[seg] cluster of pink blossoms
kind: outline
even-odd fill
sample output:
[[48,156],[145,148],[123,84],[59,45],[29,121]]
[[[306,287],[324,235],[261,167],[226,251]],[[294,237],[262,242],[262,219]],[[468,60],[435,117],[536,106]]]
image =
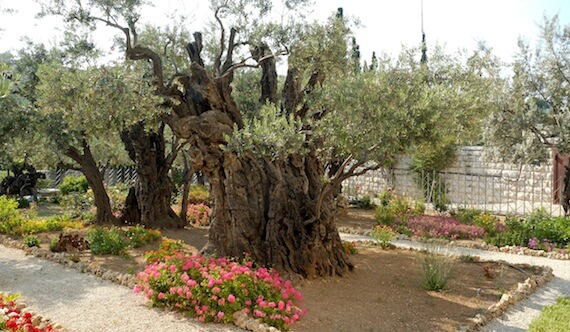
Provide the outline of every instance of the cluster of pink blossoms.
[[138,282],[134,292],[141,292],[152,301],[153,305],[169,308],[189,313],[198,317],[199,321],[231,322],[233,313],[240,311],[257,318],[261,318],[267,324],[282,329],[286,329],[305,314],[305,309],[300,307],[298,303],[302,298],[301,293],[293,287],[290,281],[284,281],[275,270],[263,268],[254,268],[251,260],[240,263],[223,258],[206,258],[202,256],[177,253],[170,256],[166,256],[164,260],[147,265],[144,271],[139,273],[137,277]]
[[414,216],[409,219],[406,226],[411,230],[414,235],[418,236],[441,237],[451,239],[474,239],[482,237],[486,231],[482,227],[464,224],[452,217],[442,216],[424,216]]

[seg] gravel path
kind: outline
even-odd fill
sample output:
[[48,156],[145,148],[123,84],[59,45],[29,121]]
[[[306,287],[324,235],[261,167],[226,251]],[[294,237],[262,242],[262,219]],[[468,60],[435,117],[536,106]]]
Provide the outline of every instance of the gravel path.
[[[548,266],[552,268],[555,278],[540,288],[534,293],[526,299],[518,303],[512,307],[502,316],[481,328],[480,331],[489,332],[517,332],[526,331],[531,321],[535,318],[539,316],[541,311],[544,306],[554,304],[557,298],[561,296],[570,296],[570,261],[566,260],[558,260],[539,257],[519,255],[513,254],[456,247],[445,247],[444,252],[454,255],[466,255],[477,256],[485,260],[503,260],[515,264],[528,264],[542,266]],[[393,241],[395,245],[402,248],[428,249],[429,244],[407,241]],[[341,233],[341,239],[348,241],[374,241],[373,238],[366,236]]]
[[203,324],[194,319],[187,319],[178,315],[165,313],[164,310],[146,308],[144,296],[133,293],[131,289],[89,274],[84,274],[74,269],[68,269],[59,264],[25,255],[23,251],[0,245],[0,291],[8,293],[21,293],[20,301],[26,303],[29,309],[33,312],[63,326],[66,331],[122,331],[126,332],[139,331],[187,331],[191,332],[206,331],[229,332],[244,331],[232,325]]

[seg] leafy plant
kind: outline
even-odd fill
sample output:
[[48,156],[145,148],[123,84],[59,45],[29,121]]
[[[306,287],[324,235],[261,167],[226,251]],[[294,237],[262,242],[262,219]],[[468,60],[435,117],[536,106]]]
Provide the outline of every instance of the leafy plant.
[[91,251],[94,254],[104,255],[106,254],[117,255],[124,254],[128,246],[126,238],[123,232],[115,226],[110,228],[102,227],[95,227],[89,230],[86,235],[86,238],[90,245]]
[[17,212],[18,204],[15,200],[14,200],[3,195],[4,196],[0,196],[0,223],[3,222],[10,221],[10,220],[18,218],[20,215],[18,211]]
[[18,198],[17,201],[18,205],[18,209],[26,209],[30,207],[30,201],[28,199],[21,197],[23,198]]
[[189,204],[187,211],[187,219],[190,224],[194,226],[198,226],[203,227],[210,225],[210,207],[202,203],[198,204]]
[[30,219],[26,220],[21,217],[15,218],[8,221],[0,223],[0,233],[11,235],[17,235],[21,236],[26,235],[44,232],[61,230],[64,228],[79,228],[84,227],[84,222],[79,218],[72,219],[69,215],[65,215],[63,216],[57,216],[47,219]]
[[173,240],[164,238],[160,244],[158,250],[149,251],[145,253],[145,261],[148,263],[153,263],[165,260],[167,256],[168,257],[177,254],[175,253],[183,252],[184,248],[184,242],[181,240]]
[[453,217],[443,216],[414,216],[409,218],[406,225],[410,229],[414,235],[422,237],[430,237],[454,239],[470,239],[481,238],[485,233],[484,229],[478,226],[463,224]]
[[363,197],[355,199],[350,200],[349,203],[350,204],[359,208],[368,209],[372,209],[376,207],[376,206],[372,201],[371,197],[368,195],[364,195]]
[[210,199],[208,190],[205,186],[201,185],[191,185],[189,191],[188,199],[191,204],[205,204],[205,205],[209,204]]
[[354,255],[358,253],[357,247],[355,242],[350,242],[344,241],[342,242],[346,253],[349,255]]
[[63,180],[62,184],[59,185],[60,193],[65,196],[73,192],[78,193],[86,193],[89,187],[87,180],[85,176],[81,176],[77,177],[73,176],[65,176]]
[[429,250],[423,257],[421,264],[421,273],[423,281],[423,285],[427,290],[436,291],[443,290],[449,279],[450,279],[454,264],[454,260],[446,256],[439,254],[439,249],[434,250]]
[[50,243],[50,251],[55,252],[60,252],[81,251],[89,249],[89,243],[82,237],[78,234],[65,234],[61,233],[57,237],[52,239]]
[[208,258],[201,256],[180,253],[166,256],[161,260],[147,265],[144,271],[138,274],[135,292],[143,292],[154,306],[162,307],[196,316],[202,322],[214,321],[228,323],[232,321],[233,313],[241,311],[281,330],[286,330],[305,313],[305,309],[299,307],[297,303],[302,297],[301,293],[294,288],[290,281],[284,281],[275,270],[253,267],[253,262],[246,260],[240,263],[223,258]]
[[409,198],[399,195],[391,191],[384,191],[379,196],[380,202],[381,204],[376,208],[375,219],[379,224],[391,226],[394,225],[405,225],[408,218],[414,215],[423,214],[425,211],[425,204],[422,202],[414,201]]
[[39,238],[39,237],[32,235],[28,236],[27,235],[24,239],[24,244],[28,247],[39,247],[39,246],[41,242]]
[[531,322],[528,329],[529,332],[561,332],[570,331],[570,297],[566,296],[557,299],[554,305],[544,307],[540,316]]
[[396,233],[388,226],[384,225],[378,225],[372,230],[371,234],[373,238],[377,240],[380,246],[385,249],[390,247],[391,243],[392,240],[396,237]]
[[130,248],[137,248],[142,247],[148,244],[156,241],[161,238],[161,232],[158,230],[150,229],[144,228],[146,227],[139,225],[135,225],[137,226],[129,227],[124,233],[128,240],[128,244]]

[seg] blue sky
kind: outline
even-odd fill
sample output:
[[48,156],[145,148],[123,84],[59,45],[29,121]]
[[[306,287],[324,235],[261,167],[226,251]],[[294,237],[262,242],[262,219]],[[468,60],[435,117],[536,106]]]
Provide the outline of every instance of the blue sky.
[[[424,0],[424,28],[427,38],[428,48],[436,43],[443,44],[449,52],[459,49],[473,49],[479,40],[484,40],[504,60],[508,62],[516,51],[518,38],[523,36],[532,42],[538,33],[538,26],[544,15],[550,16],[559,14],[562,25],[570,25],[570,0]],[[362,25],[355,33],[364,59],[369,59],[373,51],[397,55],[403,45],[417,45],[421,39],[421,0],[316,0],[313,14],[309,17],[322,20],[342,6],[345,14],[359,18]],[[25,35],[31,36],[35,40],[50,44],[61,31],[57,29],[58,19],[52,18],[35,21],[34,16],[38,8],[33,0],[0,0],[0,8],[13,7],[18,11],[12,15],[1,14],[0,27],[5,30],[0,32],[0,52],[16,49],[22,45],[18,40]],[[182,0],[162,0],[153,2],[161,5],[147,12],[150,21],[160,24],[168,14],[175,10],[189,13],[190,19],[202,18],[204,14],[199,5],[200,1]],[[102,40],[109,39],[109,34],[116,32],[103,28],[98,37]]]

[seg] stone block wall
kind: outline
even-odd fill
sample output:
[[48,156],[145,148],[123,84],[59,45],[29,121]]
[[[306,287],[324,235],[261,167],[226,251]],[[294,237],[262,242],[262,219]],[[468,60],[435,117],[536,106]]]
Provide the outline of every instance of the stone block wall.
[[[446,196],[452,204],[463,205],[486,205],[510,203],[528,203],[533,205],[551,204],[553,196],[553,181],[562,181],[562,179],[552,179],[553,173],[551,160],[540,165],[520,165],[487,160],[483,147],[463,147],[458,151],[456,161],[439,175],[445,183]],[[416,179],[417,175],[410,171],[411,158],[403,155],[394,169],[390,170],[383,169],[357,177],[349,179],[343,184],[343,192],[350,197],[359,197],[366,195],[374,197],[389,186],[401,194],[422,199],[423,195]],[[429,177],[423,176],[424,180]]]

